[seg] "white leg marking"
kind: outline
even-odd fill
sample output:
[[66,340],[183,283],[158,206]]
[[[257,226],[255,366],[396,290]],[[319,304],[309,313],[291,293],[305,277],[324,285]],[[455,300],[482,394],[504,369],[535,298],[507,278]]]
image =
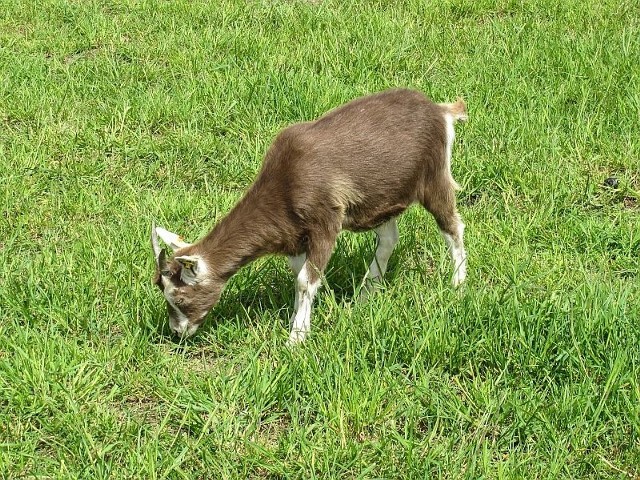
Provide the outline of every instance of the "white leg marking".
[[313,301],[320,284],[320,279],[312,283],[309,279],[308,268],[314,268],[309,266],[308,262],[305,262],[297,277],[296,281],[297,295],[299,299],[299,304],[296,312],[293,316],[291,330],[288,342],[289,345],[294,345],[303,341],[310,330],[311,324],[311,313]]
[[397,243],[399,238],[399,234],[396,219],[394,218],[374,229],[378,237],[378,242],[374,259],[369,267],[368,278],[375,279],[383,277],[386,271],[389,259],[393,250]]
[[369,266],[364,287],[361,291],[360,296],[360,300],[366,300],[369,294],[374,291],[384,275],[387,268],[389,259],[399,239],[399,235],[396,218],[391,219],[375,229],[377,236],[377,246],[374,258]]
[[303,267],[306,260],[306,255],[305,253],[295,256],[288,256],[288,262],[290,267],[296,278],[295,282],[295,293],[293,313],[290,320],[290,327],[292,326],[295,315],[298,310],[299,304],[299,291],[297,287],[297,277],[300,273]]
[[306,253],[301,254],[296,256],[289,256],[287,257],[289,265],[291,269],[296,276],[300,273],[305,263],[306,259]]
[[[463,239],[464,224],[459,220],[457,230],[453,236],[444,232],[441,232],[449,249],[454,269],[453,278],[452,282],[455,288],[466,280],[466,253],[464,248]],[[446,148],[446,159],[447,167],[451,181],[456,189],[460,189],[459,185],[455,181],[451,174],[451,165],[452,149],[455,138],[455,132],[454,125],[455,119],[453,115],[449,113],[444,116],[445,119],[447,139]]]
[[465,281],[467,272],[467,265],[466,252],[464,248],[463,239],[464,224],[461,221],[458,225],[457,231],[455,237],[443,232],[441,232],[449,249],[454,270],[452,282],[455,288]]

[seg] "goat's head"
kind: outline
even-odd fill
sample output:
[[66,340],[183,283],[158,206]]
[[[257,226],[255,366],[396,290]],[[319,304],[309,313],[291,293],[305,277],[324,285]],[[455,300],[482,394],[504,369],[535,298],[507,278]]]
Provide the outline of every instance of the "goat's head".
[[[152,226],[151,239],[156,265],[156,271],[154,282],[161,290],[167,303],[171,331],[183,337],[188,337],[194,334],[205,318],[210,309],[218,302],[224,283],[210,272],[204,259],[198,252],[196,247],[183,241],[181,237],[160,227]],[[160,248],[159,238],[173,250],[173,257],[168,257],[166,251]]]

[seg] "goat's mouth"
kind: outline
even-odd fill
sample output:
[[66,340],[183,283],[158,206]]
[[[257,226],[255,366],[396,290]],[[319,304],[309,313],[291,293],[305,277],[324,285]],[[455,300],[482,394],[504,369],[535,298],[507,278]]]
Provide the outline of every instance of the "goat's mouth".
[[198,329],[200,325],[199,323],[176,323],[170,322],[170,328],[173,333],[178,336],[182,339],[188,338],[194,335]]
[[172,316],[169,317],[169,325],[171,330],[174,334],[182,339],[188,338],[194,335],[198,329],[202,324],[206,315],[196,321],[190,320],[181,315],[176,318]]

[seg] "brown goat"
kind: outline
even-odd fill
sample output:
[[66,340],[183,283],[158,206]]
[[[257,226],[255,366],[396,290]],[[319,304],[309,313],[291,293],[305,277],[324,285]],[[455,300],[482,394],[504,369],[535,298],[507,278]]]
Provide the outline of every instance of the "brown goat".
[[[171,330],[183,336],[192,335],[219,299],[226,281],[245,264],[265,254],[285,254],[296,277],[296,291],[289,343],[294,344],[304,340],[309,331],[312,303],[340,230],[362,231],[374,229],[378,238],[375,256],[369,268],[363,291],[364,296],[375,289],[385,272],[390,255],[398,239],[396,217],[412,204],[418,201],[433,215],[450,250],[454,268],[453,285],[458,286],[466,278],[466,255],[463,244],[463,224],[456,210],[455,191],[458,187],[451,175],[451,151],[454,138],[454,122],[468,118],[463,100],[450,104],[435,104],[418,91],[395,89],[356,99],[326,114],[317,120],[291,125],[279,134],[267,152],[260,173],[243,198],[205,237],[195,244],[185,243],[179,236],[153,225],[151,237],[157,268],[155,282],[163,292],[168,305]],[[174,257],[169,259],[159,245],[158,236],[174,250]]]

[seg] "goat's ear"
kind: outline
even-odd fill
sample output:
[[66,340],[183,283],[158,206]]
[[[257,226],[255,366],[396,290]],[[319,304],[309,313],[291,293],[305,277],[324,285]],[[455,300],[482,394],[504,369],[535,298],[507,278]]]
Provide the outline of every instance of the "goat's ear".
[[155,223],[153,221],[151,231],[151,243],[154,254],[154,257],[157,267],[160,268],[160,259],[162,251],[159,245],[158,236],[156,229]]
[[155,227],[154,229],[156,233],[164,243],[171,247],[174,251],[191,245],[183,240],[180,236],[165,229],[161,227]]
[[191,256],[179,256],[174,259],[182,266],[180,274],[182,281],[191,285],[199,283],[204,279],[206,272],[206,266],[200,256],[195,255]]
[[157,266],[163,276],[166,276],[168,271],[167,266],[166,252],[163,248],[163,250],[161,250],[157,260]]
[[157,268],[160,270],[166,269],[167,260],[166,262],[167,255],[165,250],[160,247],[158,235],[156,228],[155,223],[152,223],[151,234],[151,243]]

